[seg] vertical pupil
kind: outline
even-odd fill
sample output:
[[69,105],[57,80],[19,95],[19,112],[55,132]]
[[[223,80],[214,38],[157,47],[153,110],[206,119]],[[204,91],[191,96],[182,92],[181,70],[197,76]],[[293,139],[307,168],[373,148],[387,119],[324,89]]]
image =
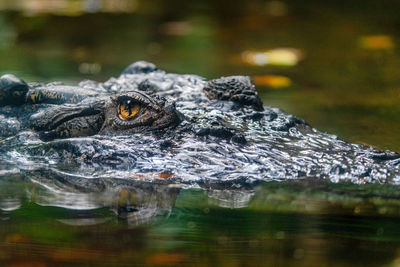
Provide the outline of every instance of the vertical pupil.
[[136,102],[129,100],[122,100],[118,106],[118,116],[123,120],[128,120],[134,117],[140,111],[140,107]]
[[131,105],[128,104],[128,106],[127,104],[128,107],[129,117],[132,113],[132,109]]

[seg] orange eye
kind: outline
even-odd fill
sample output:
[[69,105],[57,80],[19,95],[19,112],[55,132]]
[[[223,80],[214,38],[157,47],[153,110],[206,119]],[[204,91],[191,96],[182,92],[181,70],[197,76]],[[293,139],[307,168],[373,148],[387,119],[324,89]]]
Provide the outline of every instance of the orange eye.
[[119,118],[126,121],[131,119],[140,111],[140,107],[139,105],[135,105],[127,104],[123,103],[118,105],[118,114]]

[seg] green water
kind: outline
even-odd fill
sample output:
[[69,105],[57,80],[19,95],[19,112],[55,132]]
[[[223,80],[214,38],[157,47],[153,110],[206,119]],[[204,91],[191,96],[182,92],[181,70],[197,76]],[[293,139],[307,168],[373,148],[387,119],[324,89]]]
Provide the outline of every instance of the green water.
[[[122,1],[5,1],[0,1],[0,74],[13,73],[29,81],[62,81],[72,84],[83,79],[105,80],[120,73],[125,66],[136,60],[149,60],[168,72],[199,74],[207,78],[239,74],[253,76],[278,75],[291,79],[288,87],[256,86],[265,104],[275,106],[306,120],[314,127],[337,135],[348,141],[369,144],[379,148],[400,151],[400,59],[399,44],[400,36],[400,3],[396,1],[321,1],[311,0],[263,1],[253,0],[223,1]],[[247,192],[248,199],[235,205],[220,199],[212,192],[192,189],[180,191],[172,205],[152,219],[138,224],[119,217],[109,207],[80,211],[38,204],[32,196],[32,185],[24,180],[12,182],[2,175],[0,194],[2,202],[18,198],[18,209],[0,211],[0,263],[11,266],[92,265],[120,265],[143,264],[155,265],[246,266],[396,266],[400,264],[400,205],[397,187],[370,185],[283,183],[263,184]],[[244,51],[264,51],[277,48],[293,48],[301,51],[302,59],[294,66],[246,65],[240,58]]]
[[[27,200],[19,202],[20,206],[17,210],[0,212],[1,262],[6,265],[32,266],[74,265],[78,264],[95,266],[145,264],[154,265],[243,266],[397,266],[400,240],[400,202],[397,187],[362,185],[317,183],[311,181],[270,183],[259,186],[253,191],[249,202],[235,202],[245,207],[233,207],[234,201],[226,202],[212,190],[199,190],[193,189],[180,191],[169,212],[159,212],[149,221],[139,223],[131,218],[119,218],[107,208],[88,210],[72,210],[35,204]],[[19,183],[13,187],[28,190],[30,185]]]

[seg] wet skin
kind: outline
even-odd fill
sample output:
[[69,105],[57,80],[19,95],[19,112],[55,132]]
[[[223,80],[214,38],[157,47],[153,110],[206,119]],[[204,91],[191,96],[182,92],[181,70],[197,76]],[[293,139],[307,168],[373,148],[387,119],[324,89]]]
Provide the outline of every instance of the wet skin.
[[7,160],[15,156],[31,160],[37,165],[57,171],[63,170],[64,175],[75,174],[98,177],[115,176],[124,178],[142,174],[158,174],[171,180],[194,184],[220,183],[243,184],[264,181],[309,177],[318,178],[327,178],[333,181],[348,180],[358,183],[370,182],[391,183],[397,184],[400,177],[399,154],[388,151],[379,151],[370,147],[347,143],[334,136],[315,130],[305,122],[276,108],[264,107],[249,77],[243,76],[224,77],[209,81],[194,75],[169,74],[157,69],[155,65],[145,62],[136,62],[126,68],[119,78],[112,78],[105,82],[83,81],[76,86],[68,86],[60,83],[40,84],[28,84],[11,74],[0,77],[0,134],[3,138],[0,152]]
[[[23,112],[24,114],[19,121],[23,129],[27,128],[32,129],[39,133],[42,139],[46,140],[58,138],[63,138],[94,135],[94,134],[123,135],[139,132],[153,131],[163,128],[177,125],[180,121],[180,114],[176,110],[173,103],[168,102],[164,99],[140,90],[145,85],[141,84],[137,90],[121,93],[114,93],[102,87],[84,88],[64,85],[59,83],[41,84],[26,84],[23,80],[11,75],[5,75],[0,78],[0,106],[12,105],[15,113]],[[149,63],[139,62],[126,71],[130,73],[146,71],[146,66],[153,66]]]

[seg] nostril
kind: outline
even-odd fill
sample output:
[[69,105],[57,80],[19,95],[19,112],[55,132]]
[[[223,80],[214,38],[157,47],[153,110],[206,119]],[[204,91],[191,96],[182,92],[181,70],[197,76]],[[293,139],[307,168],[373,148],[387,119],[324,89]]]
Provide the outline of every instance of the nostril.
[[9,105],[20,105],[25,103],[26,94],[29,90],[29,86],[21,79],[11,74],[7,74],[0,77],[0,106]]

